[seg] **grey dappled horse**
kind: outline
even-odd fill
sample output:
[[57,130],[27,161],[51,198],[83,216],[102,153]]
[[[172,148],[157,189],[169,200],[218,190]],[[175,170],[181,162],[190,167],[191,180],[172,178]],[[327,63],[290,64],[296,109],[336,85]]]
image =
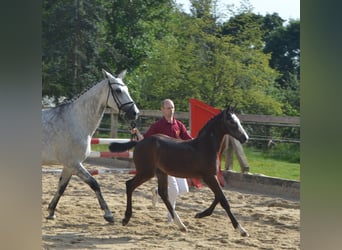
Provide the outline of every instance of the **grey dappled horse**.
[[89,156],[91,148],[91,139],[103,116],[106,106],[125,113],[125,118],[129,120],[133,120],[137,119],[139,111],[129,93],[127,87],[123,81],[126,71],[122,72],[116,77],[103,70],[105,79],[96,84],[76,99],[66,103],[61,104],[53,108],[42,111],[42,165],[60,164],[64,166],[60,176],[57,191],[50,203],[48,207],[49,213],[46,219],[55,219],[55,209],[59,200],[66,188],[70,180],[72,175],[76,175],[86,183],[94,190],[102,210],[104,210],[104,218],[109,222],[114,222],[114,218],[112,213],[109,209],[101,193],[100,187],[97,181],[87,170],[81,163]]

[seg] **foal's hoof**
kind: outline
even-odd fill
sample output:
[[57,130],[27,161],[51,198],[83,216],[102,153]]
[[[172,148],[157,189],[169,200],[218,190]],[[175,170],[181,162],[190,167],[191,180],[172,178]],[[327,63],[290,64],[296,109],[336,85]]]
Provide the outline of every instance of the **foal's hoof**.
[[129,220],[129,219],[124,218],[122,221],[122,225],[124,226],[128,224]]
[[240,233],[240,235],[244,237],[248,237],[249,235],[247,231],[240,225],[238,225],[236,229],[239,229]]
[[249,234],[246,232],[241,232],[241,236],[245,237],[249,237]]
[[195,216],[195,218],[202,218],[206,216],[207,216],[209,215],[204,212],[200,212],[202,213],[197,213]]
[[112,216],[108,216],[104,215],[104,219],[108,222],[110,223],[114,223],[114,217]]
[[57,219],[56,218],[56,216],[54,215],[50,215],[46,217],[46,219],[53,220]]

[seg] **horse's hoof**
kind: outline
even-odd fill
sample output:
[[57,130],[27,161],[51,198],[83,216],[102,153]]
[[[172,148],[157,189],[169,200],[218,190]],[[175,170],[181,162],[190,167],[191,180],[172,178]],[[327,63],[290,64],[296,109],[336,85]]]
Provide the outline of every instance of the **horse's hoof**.
[[104,215],[104,219],[108,222],[110,223],[114,223],[114,217],[112,216],[108,216]]
[[249,237],[249,234],[246,232],[241,232],[241,236],[245,237]]
[[206,216],[209,216],[205,213],[201,212],[202,213],[197,213],[195,216],[195,218],[202,218]]
[[126,218],[122,220],[122,225],[124,226],[128,224],[129,220],[130,219],[126,219]]
[[54,215],[50,215],[46,217],[46,219],[53,220],[57,219],[56,218],[56,216]]
[[239,229],[240,233],[240,235],[244,237],[248,237],[249,235],[247,231],[240,225],[239,226],[238,224],[237,229]]
[[185,227],[184,227],[180,229],[182,232],[187,232],[189,230]]

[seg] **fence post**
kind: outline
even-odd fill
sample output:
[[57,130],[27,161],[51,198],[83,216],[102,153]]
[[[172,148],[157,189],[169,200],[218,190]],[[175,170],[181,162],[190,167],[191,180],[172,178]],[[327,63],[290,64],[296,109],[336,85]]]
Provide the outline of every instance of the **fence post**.
[[113,113],[109,114],[111,115],[111,120],[110,135],[111,138],[117,138],[118,116],[118,114]]
[[226,142],[226,158],[225,169],[228,170],[232,170],[233,168],[233,151],[235,151],[240,167],[242,173],[247,172],[249,172],[249,168],[246,156],[243,150],[241,143],[232,137],[227,135],[224,139]]

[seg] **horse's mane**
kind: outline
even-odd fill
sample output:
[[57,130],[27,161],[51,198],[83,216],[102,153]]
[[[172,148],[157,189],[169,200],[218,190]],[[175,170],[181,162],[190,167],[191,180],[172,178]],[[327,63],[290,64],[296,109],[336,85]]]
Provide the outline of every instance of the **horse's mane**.
[[98,82],[94,82],[88,85],[79,93],[74,96],[70,99],[68,99],[62,100],[64,101],[57,106],[69,104],[74,102],[83,95],[87,92],[92,88],[98,84],[96,83],[100,83]]
[[208,131],[208,127],[212,126],[213,123],[217,121],[215,120],[221,119],[222,115],[223,115],[223,111],[221,111],[221,112],[210,119],[200,130],[198,134],[198,136],[201,136],[207,129]]

